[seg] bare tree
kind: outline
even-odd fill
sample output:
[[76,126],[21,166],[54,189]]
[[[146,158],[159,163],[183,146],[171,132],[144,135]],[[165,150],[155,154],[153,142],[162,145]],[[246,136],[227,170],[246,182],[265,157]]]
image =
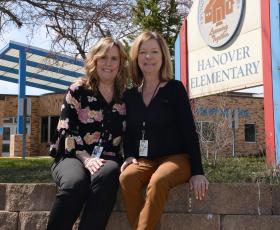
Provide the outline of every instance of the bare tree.
[[20,28],[24,25],[29,28],[31,34],[36,33],[36,29],[40,26],[44,25],[47,30],[47,36],[52,40],[52,48],[57,51],[70,53],[75,55],[79,55],[83,58],[85,58],[86,53],[90,46],[102,37],[110,35],[117,39],[121,39],[133,32],[133,28],[131,24],[131,8],[134,0],[46,0],[1,0],[0,5],[0,32],[3,33],[8,29],[13,26]]
[[186,18],[188,15],[193,3],[193,0],[176,0],[176,1],[178,5],[177,7],[178,9],[179,14],[181,18]]
[[[52,50],[78,56],[85,58],[86,53],[93,43],[102,37],[110,35],[118,39],[126,38],[135,33],[140,28],[132,23],[132,8],[138,2],[134,0],[0,0],[0,35],[14,27],[20,28],[24,26],[29,29],[29,40],[31,40],[35,33],[40,33],[41,26],[45,27],[47,32],[46,37],[49,38],[52,44]],[[186,17],[192,4],[192,0],[176,0],[178,3],[177,11],[179,19]],[[161,6],[168,2],[162,0],[158,2]]]
[[200,99],[193,100],[193,106],[194,116],[196,119],[197,129],[200,139],[200,143],[202,151],[207,158],[211,155],[214,157],[214,163],[217,159],[217,156],[221,154],[224,151],[229,149],[232,143],[232,133],[229,127],[228,107],[228,103],[227,96],[222,94],[215,96],[215,108],[211,109],[211,108],[206,112],[208,117],[210,117],[208,121],[198,122],[198,117],[201,116],[201,111],[199,111]]

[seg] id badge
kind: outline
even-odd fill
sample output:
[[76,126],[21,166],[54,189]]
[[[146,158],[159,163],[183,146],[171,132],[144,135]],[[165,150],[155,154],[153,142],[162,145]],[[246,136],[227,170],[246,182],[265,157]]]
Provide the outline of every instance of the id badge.
[[140,140],[139,151],[139,156],[143,156],[144,157],[148,156],[148,140]]
[[103,151],[103,147],[101,146],[95,146],[93,150],[93,155],[94,153],[95,157],[100,158],[101,155]]

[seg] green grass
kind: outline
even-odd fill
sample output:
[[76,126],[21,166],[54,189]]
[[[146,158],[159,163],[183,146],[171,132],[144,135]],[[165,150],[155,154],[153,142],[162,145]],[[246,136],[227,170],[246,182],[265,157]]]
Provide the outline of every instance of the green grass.
[[46,183],[53,182],[50,172],[50,167],[52,160],[50,157],[28,157],[24,160],[20,158],[0,158],[0,183]]
[[203,162],[205,173],[210,182],[223,183],[254,183],[258,182],[263,183],[275,184],[279,183],[280,179],[280,172],[279,168],[268,168],[265,162],[265,157],[256,157],[250,156],[252,157],[221,157],[214,161],[214,159],[204,159]]
[[[207,177],[211,183],[254,183],[258,182],[263,183],[275,184],[280,182],[280,169],[278,168],[271,169],[266,166],[265,162],[265,158],[257,157],[234,157],[236,158],[228,157],[220,157],[215,162],[213,158],[203,160],[204,170]],[[48,183],[53,182],[50,172],[50,166],[53,159],[49,157],[28,157],[24,160],[20,158],[0,158],[0,183]]]

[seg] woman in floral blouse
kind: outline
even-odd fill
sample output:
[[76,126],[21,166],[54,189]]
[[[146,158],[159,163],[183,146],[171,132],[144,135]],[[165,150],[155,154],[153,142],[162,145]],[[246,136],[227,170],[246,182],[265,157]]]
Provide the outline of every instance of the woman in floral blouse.
[[79,229],[89,229],[104,230],[115,202],[118,185],[119,168],[122,161],[120,150],[120,145],[122,141],[122,136],[125,129],[125,106],[121,99],[126,84],[127,72],[126,64],[127,58],[126,54],[121,44],[108,37],[100,40],[90,52],[85,62],[86,77],[73,83],[67,91],[65,97],[61,110],[60,119],[53,140],[50,150],[50,155],[55,158],[51,168],[52,175],[59,188],[50,216],[47,229],[52,230],[56,229],[63,230],[70,230],[84,207],[80,220]]

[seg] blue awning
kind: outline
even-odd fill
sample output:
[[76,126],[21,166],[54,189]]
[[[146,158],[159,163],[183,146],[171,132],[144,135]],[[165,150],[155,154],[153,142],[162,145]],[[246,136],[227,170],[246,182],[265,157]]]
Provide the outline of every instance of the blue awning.
[[[0,80],[15,83],[19,83],[19,76],[22,68],[25,68],[23,72],[25,73],[25,86],[21,87],[29,86],[54,92],[60,92],[65,90],[75,79],[84,75],[84,71],[83,67],[84,63],[82,59],[75,58],[46,50],[28,45],[12,41],[10,41],[0,52]],[[24,67],[22,67],[22,63],[19,65],[21,59],[24,60]],[[21,57],[21,55],[25,55],[25,57]]]

